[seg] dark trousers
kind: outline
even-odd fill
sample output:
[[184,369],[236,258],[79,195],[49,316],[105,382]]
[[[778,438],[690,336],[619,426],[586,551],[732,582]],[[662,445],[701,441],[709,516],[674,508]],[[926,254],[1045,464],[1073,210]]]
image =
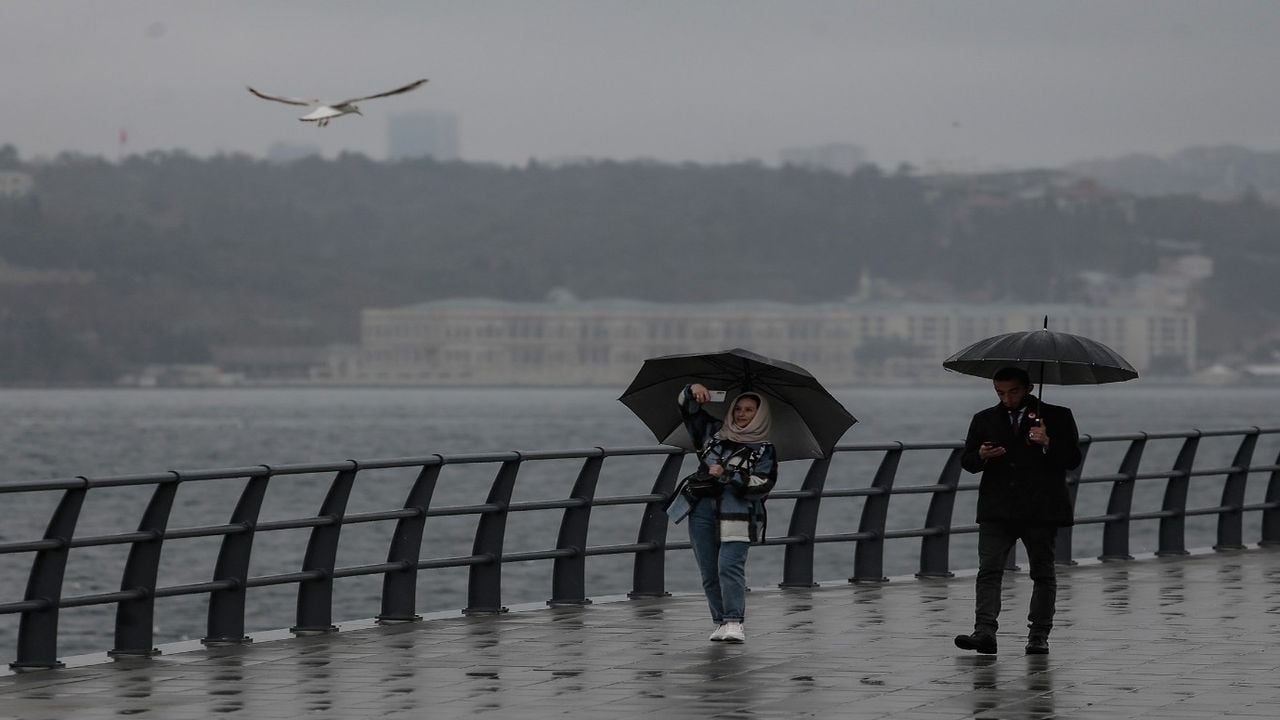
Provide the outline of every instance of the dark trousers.
[[1028,556],[1033,589],[1028,617],[1031,636],[1047,637],[1052,627],[1056,596],[1056,580],[1054,560],[1057,528],[1050,526],[1029,526],[1000,523],[981,523],[979,529],[978,551],[979,557],[979,569],[976,581],[975,631],[994,635],[999,627],[997,619],[1001,609],[1002,580],[1008,556],[1018,540],[1022,540]]

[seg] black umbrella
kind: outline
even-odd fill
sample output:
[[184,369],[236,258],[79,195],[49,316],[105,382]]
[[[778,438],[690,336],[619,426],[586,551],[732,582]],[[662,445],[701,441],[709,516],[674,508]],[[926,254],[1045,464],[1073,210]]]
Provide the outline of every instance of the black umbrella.
[[723,418],[729,404],[740,392],[755,391],[768,399],[772,418],[770,437],[779,460],[824,457],[856,419],[809,373],[799,366],[737,348],[713,353],[674,355],[647,359],[630,385],[619,399],[640,418],[660,442],[692,450],[692,440],[684,427],[676,400],[679,391],[687,384],[700,383],[712,390],[726,390],[726,402],[708,403],[703,406],[715,416]]
[[944,369],[989,379],[1003,367],[1017,367],[1025,369],[1035,381],[1039,381],[1042,392],[1044,383],[1061,385],[1096,384],[1127,381],[1138,377],[1138,373],[1123,357],[1101,342],[1082,336],[1047,330],[1047,317],[1044,329],[1008,333],[981,340],[956,353],[943,362]]

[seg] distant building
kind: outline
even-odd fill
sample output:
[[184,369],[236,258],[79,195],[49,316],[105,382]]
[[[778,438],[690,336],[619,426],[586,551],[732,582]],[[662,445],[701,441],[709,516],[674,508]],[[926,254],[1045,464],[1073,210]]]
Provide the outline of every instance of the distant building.
[[216,365],[210,364],[152,364],[144,367],[137,372],[124,375],[117,379],[116,385],[135,387],[224,387],[242,384],[244,377],[226,373]]
[[1280,363],[1272,363],[1268,364],[1249,364],[1241,368],[1241,378],[1246,384],[1261,385],[1280,385]]
[[397,160],[430,157],[440,161],[456,161],[460,155],[459,123],[455,114],[444,112],[416,112],[391,115],[388,122],[388,157],[392,160]]
[[216,345],[211,348],[211,362],[224,371],[254,382],[291,382],[311,379],[318,369],[325,367],[328,360],[327,352],[324,348],[306,345],[250,346],[228,346]]
[[780,156],[782,164],[815,169],[822,169],[847,174],[854,172],[858,167],[867,163],[865,150],[860,146],[844,143],[831,143],[812,147],[790,148],[781,151]]
[[1160,259],[1154,271],[1141,273],[1131,277],[1122,277],[1097,271],[1081,273],[1080,278],[1086,298],[1093,304],[1115,306],[1193,310],[1197,309],[1200,287],[1213,276],[1213,259],[1202,254],[1186,254]]
[[34,187],[34,179],[29,173],[11,170],[0,170],[0,198],[18,198],[28,196]]
[[11,264],[0,257],[0,287],[7,286],[42,286],[65,285],[88,285],[94,282],[95,276],[94,272],[72,269],[45,269]]
[[800,305],[753,301],[713,304],[665,304],[625,300],[578,301],[566,296],[557,302],[521,303],[479,299],[444,300],[391,309],[369,309],[362,312],[360,346],[334,355],[325,379],[353,384],[416,385],[625,385],[647,357],[741,347],[803,366],[826,384],[842,385],[936,381],[945,377],[940,361],[961,348],[988,335],[1039,328],[1048,314],[1051,328],[1095,338],[1123,355],[1141,372],[1155,365],[1164,372],[1195,369],[1196,327],[1194,315],[1180,311],[1108,308],[1071,305],[986,305],[847,303]]

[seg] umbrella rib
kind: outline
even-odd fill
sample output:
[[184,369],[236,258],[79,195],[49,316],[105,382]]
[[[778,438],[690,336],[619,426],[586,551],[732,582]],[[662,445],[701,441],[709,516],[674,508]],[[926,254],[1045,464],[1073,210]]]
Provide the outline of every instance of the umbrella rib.
[[[778,387],[806,388],[814,389],[812,384],[791,382],[781,379],[770,379],[779,375],[791,374],[792,371],[761,364],[757,365],[765,371],[750,373],[738,368],[732,363],[716,358],[706,358],[707,363],[716,367],[719,373],[712,372],[702,373],[685,373],[684,377],[711,380],[726,381],[733,384],[741,384],[748,374],[753,378]],[[676,379],[673,375],[639,387],[628,388],[624,396],[641,392]],[[814,378],[814,384],[818,383]]]
[[[667,377],[652,382],[646,385],[627,389],[624,393],[623,397],[630,396],[672,381],[681,378],[677,377]],[[717,380],[725,380],[733,383],[735,379],[731,377],[723,377],[711,374],[698,375],[698,377]],[[696,377],[691,374],[685,374],[685,378]]]

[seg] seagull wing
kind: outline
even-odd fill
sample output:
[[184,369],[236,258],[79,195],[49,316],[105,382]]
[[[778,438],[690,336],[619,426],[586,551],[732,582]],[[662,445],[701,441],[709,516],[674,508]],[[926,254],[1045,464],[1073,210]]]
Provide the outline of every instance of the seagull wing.
[[302,99],[271,95],[260,92],[251,87],[246,86],[249,92],[258,97],[264,99],[283,103],[291,105],[304,106],[316,105],[320,101]]
[[402,87],[392,90],[368,96],[353,98],[332,105],[341,107],[340,106],[361,101],[394,95],[404,93],[413,90],[422,85],[428,82],[428,79],[419,79]]

